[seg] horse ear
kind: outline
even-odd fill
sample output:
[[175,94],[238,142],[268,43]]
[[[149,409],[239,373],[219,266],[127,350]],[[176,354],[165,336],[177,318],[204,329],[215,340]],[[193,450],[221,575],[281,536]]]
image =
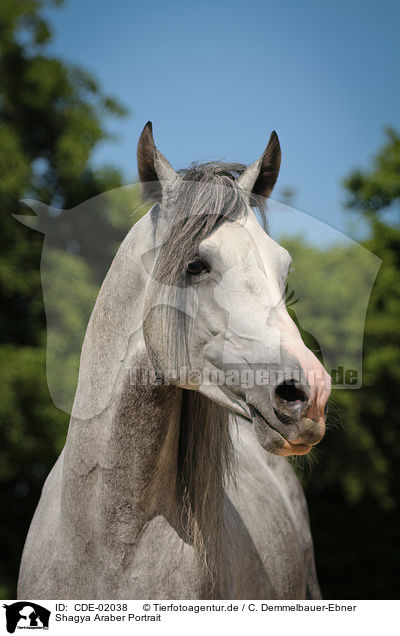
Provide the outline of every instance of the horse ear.
[[139,139],[137,151],[137,156],[139,177],[142,185],[142,191],[145,198],[154,200],[161,199],[163,187],[165,186],[165,182],[174,182],[180,178],[166,159],[156,147],[154,143],[152,128],[152,124],[149,120],[145,126]]
[[272,191],[278,177],[281,159],[281,152],[279,140],[275,130],[271,134],[268,144],[262,156],[245,170],[238,180],[238,184],[246,191],[254,195],[266,198]]

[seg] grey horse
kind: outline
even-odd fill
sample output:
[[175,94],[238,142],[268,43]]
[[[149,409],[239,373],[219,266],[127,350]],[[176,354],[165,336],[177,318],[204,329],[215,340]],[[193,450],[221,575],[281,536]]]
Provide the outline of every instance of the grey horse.
[[285,286],[290,264],[290,254],[267,234],[257,217],[277,180],[281,155],[277,134],[273,132],[265,152],[253,165],[208,163],[176,172],[155,146],[150,121],[144,128],[138,144],[138,169],[144,195],[158,201],[133,227],[121,245],[102,286],[88,326],[82,350],[78,384],[65,447],[47,479],[23,551],[18,587],[19,598],[196,599],[289,599],[320,598],[306,503],[300,484],[286,456],[307,454],[325,433],[325,409],[330,391],[330,378],[312,352],[306,348],[285,306]]

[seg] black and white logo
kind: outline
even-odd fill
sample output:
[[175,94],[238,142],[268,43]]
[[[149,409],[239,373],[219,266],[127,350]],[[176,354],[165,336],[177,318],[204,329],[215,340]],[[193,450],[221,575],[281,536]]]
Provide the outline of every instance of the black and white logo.
[[51,612],[47,609],[35,603],[28,601],[21,601],[8,605],[4,604],[3,606],[6,611],[6,623],[7,631],[12,634],[17,629],[48,629],[49,619]]

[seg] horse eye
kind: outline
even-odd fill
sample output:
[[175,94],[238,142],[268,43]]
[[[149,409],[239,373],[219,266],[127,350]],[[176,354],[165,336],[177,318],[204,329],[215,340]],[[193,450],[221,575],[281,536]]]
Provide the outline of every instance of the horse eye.
[[208,267],[207,266],[203,261],[199,260],[195,260],[191,262],[190,262],[188,266],[187,267],[187,272],[193,275],[198,275],[202,273],[204,271],[208,271]]

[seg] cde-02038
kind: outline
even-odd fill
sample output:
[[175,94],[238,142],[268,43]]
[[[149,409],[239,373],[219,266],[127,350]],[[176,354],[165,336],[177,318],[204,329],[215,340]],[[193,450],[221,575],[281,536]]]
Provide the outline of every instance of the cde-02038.
[[[79,612],[119,612],[121,611],[126,612],[128,609],[128,605],[125,603],[75,603],[73,607],[74,611]],[[55,607],[56,611],[61,612],[65,612],[67,609],[67,605],[63,603],[57,603]]]

